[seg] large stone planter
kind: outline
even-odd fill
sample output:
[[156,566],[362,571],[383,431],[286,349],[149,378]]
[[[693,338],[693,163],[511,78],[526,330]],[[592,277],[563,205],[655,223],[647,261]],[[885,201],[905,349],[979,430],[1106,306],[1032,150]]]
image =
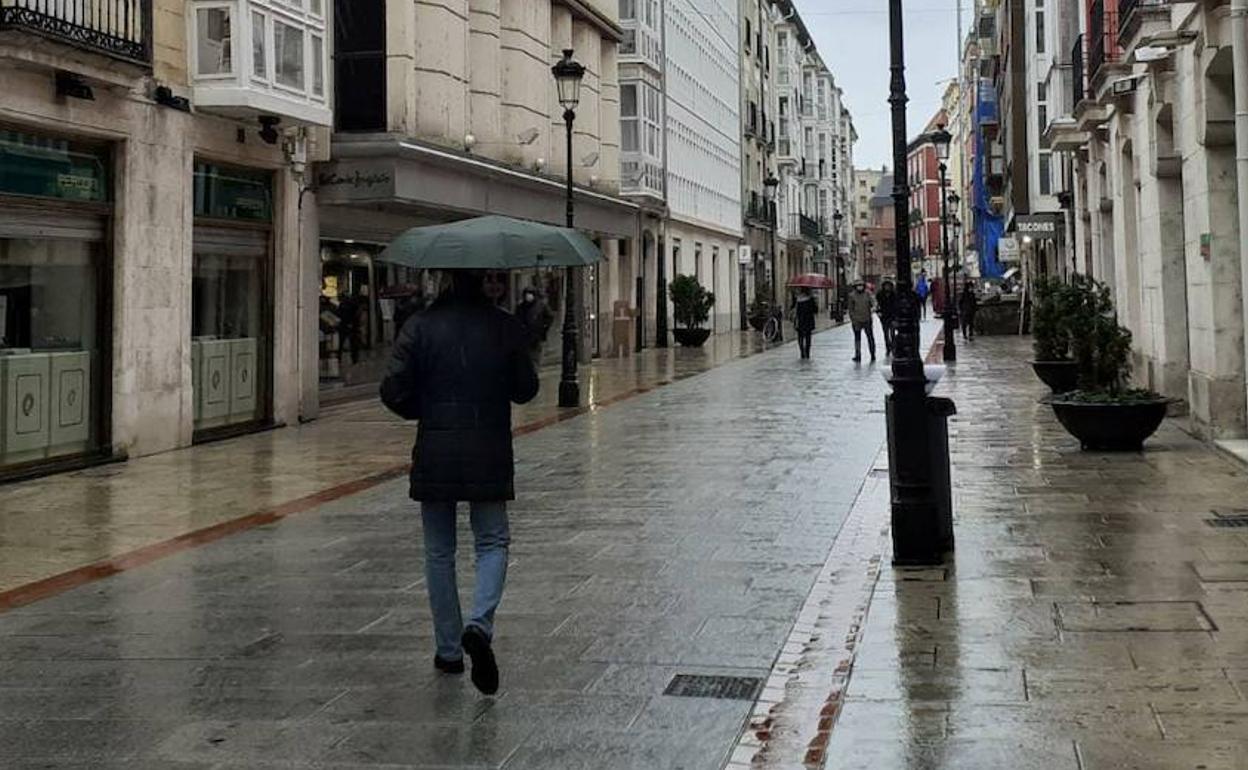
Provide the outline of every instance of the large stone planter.
[[1165,418],[1170,400],[1159,396],[1154,399],[1122,403],[1092,403],[1059,397],[1050,398],[1049,402],[1062,426],[1078,440],[1085,451],[1141,451],[1145,441],[1156,432]]
[[1078,384],[1078,371],[1077,364],[1072,361],[1033,361],[1032,366],[1035,373],[1050,389],[1055,394],[1067,393],[1076,389]]
[[705,328],[695,329],[676,328],[672,330],[673,338],[682,346],[687,347],[700,347],[704,345],[709,338],[711,331]]

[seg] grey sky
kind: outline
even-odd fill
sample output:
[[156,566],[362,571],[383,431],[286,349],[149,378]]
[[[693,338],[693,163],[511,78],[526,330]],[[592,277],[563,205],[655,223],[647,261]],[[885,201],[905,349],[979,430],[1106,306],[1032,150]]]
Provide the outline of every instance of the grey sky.
[[[858,168],[892,166],[890,113],[887,102],[889,82],[888,13],[886,0],[798,0],[798,8],[821,54],[843,91],[860,137],[853,154]],[[939,82],[957,75],[956,0],[904,0],[907,92],[909,96],[908,113],[909,137],[915,136],[938,109],[946,83]],[[969,28],[974,0],[962,0],[964,27]]]

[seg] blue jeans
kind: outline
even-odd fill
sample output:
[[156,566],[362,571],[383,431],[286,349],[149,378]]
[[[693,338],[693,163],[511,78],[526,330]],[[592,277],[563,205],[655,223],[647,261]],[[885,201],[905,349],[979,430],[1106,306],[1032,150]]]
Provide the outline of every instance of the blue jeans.
[[[457,520],[457,502],[426,502],[421,503],[424,533],[426,581],[434,623],[437,657],[450,661],[462,659],[461,639],[464,628],[456,578]],[[502,598],[506,577],[510,539],[506,502],[471,502],[471,522],[475,541],[476,563],[476,582],[472,610],[466,625],[480,629],[488,638],[492,638],[495,612]]]

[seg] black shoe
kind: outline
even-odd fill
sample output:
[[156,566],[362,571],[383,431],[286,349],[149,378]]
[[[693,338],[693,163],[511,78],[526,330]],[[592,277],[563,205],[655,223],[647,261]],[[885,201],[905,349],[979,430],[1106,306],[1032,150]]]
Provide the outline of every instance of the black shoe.
[[861,356],[856,356],[851,360],[856,363],[862,362],[861,361]]
[[480,692],[487,695],[494,695],[499,689],[499,672],[490,641],[481,630],[470,625],[464,632],[462,638],[462,646],[472,660],[471,680]]
[[435,655],[434,664],[439,671],[445,674],[461,674],[465,672],[465,667],[463,659],[455,660],[447,660]]

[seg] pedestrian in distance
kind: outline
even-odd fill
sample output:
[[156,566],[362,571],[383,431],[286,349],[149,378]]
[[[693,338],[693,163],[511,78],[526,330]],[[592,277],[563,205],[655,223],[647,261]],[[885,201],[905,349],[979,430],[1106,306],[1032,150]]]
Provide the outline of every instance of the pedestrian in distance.
[[871,360],[876,361],[876,346],[873,328],[873,313],[875,302],[873,295],[867,291],[865,283],[859,279],[855,284],[847,299],[847,310],[852,324],[855,344],[855,354],[852,360],[857,363],[861,361],[861,336],[865,332],[868,342]]
[[959,318],[963,339],[974,340],[974,323],[978,308],[978,299],[972,280],[964,283],[963,290],[959,298]]
[[809,288],[802,288],[794,303],[794,322],[798,340],[800,356],[804,361],[811,358],[812,337],[818,312],[817,303]]
[[543,347],[555,316],[545,301],[533,287],[524,289],[522,301],[516,308],[516,315],[525,331],[529,353],[535,367],[540,365]]
[[926,320],[928,312],[928,302],[931,292],[931,287],[925,270],[921,270],[915,288],[922,319]]
[[891,279],[885,278],[879,291],[876,295],[876,302],[881,323],[883,337],[887,355],[892,355],[894,349],[895,335],[895,325],[898,295]]
[[[510,541],[507,502],[514,499],[514,467],[511,424],[511,403],[525,403],[537,396],[539,381],[528,350],[524,329],[515,317],[495,305],[483,290],[483,274],[475,271],[451,271],[451,286],[424,312],[410,317],[399,334],[380,395],[386,406],[402,418],[419,420],[410,478],[410,497],[420,503],[424,534],[425,574],[436,639],[435,668],[447,674],[463,673],[465,652],[472,660],[472,682],[484,694],[494,694],[499,688],[499,673],[492,647],[495,613],[504,592]],[[476,553],[476,578],[472,609],[464,622],[456,582],[457,503],[468,503]]]

